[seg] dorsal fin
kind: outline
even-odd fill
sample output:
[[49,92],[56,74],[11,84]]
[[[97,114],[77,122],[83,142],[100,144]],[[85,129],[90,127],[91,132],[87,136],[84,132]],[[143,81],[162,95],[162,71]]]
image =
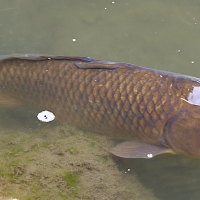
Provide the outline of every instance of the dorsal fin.
[[94,60],[91,62],[78,62],[74,63],[80,68],[82,68],[87,69],[85,68],[92,69],[113,69],[123,66],[122,63],[117,63],[113,62],[103,61]]
[[0,60],[16,59],[31,60],[66,60],[77,61],[88,62],[95,61],[94,59],[87,57],[70,56],[60,56],[54,55],[38,54],[13,54],[11,55],[0,55]]
[[0,55],[0,61],[12,59],[32,60],[62,60],[77,61],[75,64],[80,68],[100,69],[114,69],[119,67],[123,65],[123,63],[109,62],[110,61],[97,60],[87,57],[69,56],[58,56],[54,55],[36,54],[14,54],[10,55]]

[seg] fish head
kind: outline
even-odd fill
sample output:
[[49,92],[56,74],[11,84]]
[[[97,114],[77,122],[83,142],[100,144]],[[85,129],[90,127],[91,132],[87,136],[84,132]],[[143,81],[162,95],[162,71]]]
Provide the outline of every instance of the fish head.
[[196,93],[193,93],[192,96],[189,96],[188,99],[184,100],[183,105],[181,109],[181,111],[169,119],[165,126],[164,135],[167,142],[167,145],[175,151],[175,152],[192,156],[200,158],[200,90],[196,91]]

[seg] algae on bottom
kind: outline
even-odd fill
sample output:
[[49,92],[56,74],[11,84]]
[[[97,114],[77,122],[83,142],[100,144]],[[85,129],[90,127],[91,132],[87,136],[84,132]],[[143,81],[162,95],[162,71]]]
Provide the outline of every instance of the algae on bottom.
[[58,200],[65,199],[100,199],[104,200],[139,199],[155,199],[150,190],[144,188],[139,182],[135,176],[130,176],[119,171],[118,167],[109,151],[110,148],[114,145],[113,142],[102,136],[90,133],[86,133],[71,126],[58,126],[53,128],[49,128],[28,132],[23,131],[17,132],[1,130],[0,137],[0,199],[6,199],[13,197],[22,200],[29,200],[36,199],[49,200],[54,199]]

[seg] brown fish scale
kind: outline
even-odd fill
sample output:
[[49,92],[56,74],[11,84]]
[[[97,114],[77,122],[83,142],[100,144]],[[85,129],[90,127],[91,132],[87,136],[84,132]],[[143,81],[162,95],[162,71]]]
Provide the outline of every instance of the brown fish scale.
[[173,77],[155,70],[150,70],[132,65],[121,64],[121,67],[114,69],[81,69],[76,66],[75,61],[59,60],[48,60],[34,61],[14,59],[12,60],[5,60],[0,62],[0,85],[2,93],[10,96],[14,98],[28,106],[37,108],[39,110],[47,110],[51,111],[56,115],[56,119],[77,125],[81,127],[111,136],[126,139],[130,139],[134,138],[153,143],[158,143],[163,140],[163,127],[172,112],[179,110],[182,105],[180,97],[186,98],[193,87],[188,85],[189,80]]

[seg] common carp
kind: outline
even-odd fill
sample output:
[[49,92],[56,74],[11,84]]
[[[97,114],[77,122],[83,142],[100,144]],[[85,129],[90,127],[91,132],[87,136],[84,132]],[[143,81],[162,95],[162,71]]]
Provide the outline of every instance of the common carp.
[[195,157],[200,157],[200,79],[194,77],[158,70],[145,68],[131,64],[96,60],[86,57],[53,56],[51,55],[21,55],[16,54],[12,55],[4,55],[0,56],[0,102],[1,106],[8,105],[21,105],[37,109],[39,111],[47,110],[55,114],[56,120],[76,125],[81,128],[108,136],[117,139],[121,139],[125,141],[119,144],[110,151],[117,156],[128,158],[150,158],[158,154],[167,153],[178,153],[188,155]]

